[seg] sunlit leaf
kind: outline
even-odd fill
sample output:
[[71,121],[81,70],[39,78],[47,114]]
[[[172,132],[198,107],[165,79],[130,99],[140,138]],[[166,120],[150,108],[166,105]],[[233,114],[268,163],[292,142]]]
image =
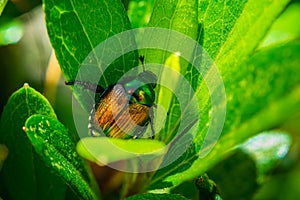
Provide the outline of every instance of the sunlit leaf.
[[32,115],[37,113],[45,115],[55,119],[56,116],[48,101],[39,93],[25,84],[24,87],[15,92],[9,99],[2,114],[0,126],[0,143],[5,145],[9,152],[8,156],[3,165],[0,175],[0,180],[1,196],[4,198],[9,197],[13,199],[62,199],[66,190],[66,186],[64,182],[50,170],[35,152],[26,134],[22,129],[25,123],[26,119]]
[[25,126],[26,134],[27,134],[33,146],[36,151],[41,157],[45,162],[52,169],[63,178],[65,182],[69,185],[79,198],[86,199],[95,199],[96,196],[89,186],[89,182],[91,182],[90,177],[88,174],[87,169],[88,169],[80,158],[76,151],[74,142],[68,135],[67,131],[64,126],[55,119],[42,115],[34,115],[27,119]]
[[[44,8],[46,16],[46,23],[50,40],[64,75],[67,81],[73,81],[79,78],[95,83],[101,80],[101,84],[104,88],[111,84],[115,83],[125,72],[135,66],[138,62],[137,52],[135,51],[122,55],[124,48],[135,46],[135,41],[133,35],[128,35],[127,40],[128,44],[120,44],[116,39],[113,47],[109,46],[105,47],[107,52],[103,54],[103,49],[97,49],[97,45],[114,35],[130,29],[131,26],[122,3],[116,0],[98,1],[91,1],[93,2],[67,0],[61,1],[56,0],[54,1],[44,1]],[[83,94],[76,92],[76,95],[83,106],[91,109],[94,99],[90,99],[89,95]],[[94,67],[97,72],[93,71],[78,74],[79,68],[86,65]],[[109,69],[104,72],[104,66],[107,66],[106,59],[114,56],[118,59],[113,63]],[[102,77],[100,73],[104,73]]]
[[168,180],[176,184],[184,180],[187,180],[204,172],[218,162],[221,158],[225,156],[228,151],[236,145],[244,141],[251,136],[264,130],[269,129],[283,122],[287,117],[299,112],[300,106],[299,93],[300,95],[300,78],[296,72],[299,71],[300,61],[298,55],[300,51],[300,43],[296,42],[288,45],[259,52],[251,58],[248,62],[241,66],[241,71],[233,73],[231,81],[225,79],[224,82],[227,89],[227,117],[223,131],[226,135],[221,138],[213,149],[206,157],[200,158],[193,163],[192,167],[183,173],[172,176]]
[[77,145],[77,149],[80,155],[89,160],[93,162],[99,163],[101,165],[118,161],[123,160],[128,160],[140,157],[144,157],[146,156],[155,158],[160,156],[164,154],[164,150],[165,146],[162,142],[155,140],[144,139],[134,140],[126,140],[113,138],[109,138],[103,137],[94,138],[88,137],[90,138],[85,138],[81,139]]
[[298,26],[298,22],[300,19],[300,2],[294,1],[287,8],[281,16],[275,21],[260,45],[259,48],[281,44],[287,43],[300,38],[300,26]]

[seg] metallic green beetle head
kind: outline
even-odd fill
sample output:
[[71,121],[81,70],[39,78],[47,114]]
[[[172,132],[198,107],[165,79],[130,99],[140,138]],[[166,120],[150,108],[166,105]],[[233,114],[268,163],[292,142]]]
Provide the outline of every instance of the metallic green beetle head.
[[155,95],[154,88],[156,87],[157,77],[155,74],[149,71],[144,71],[138,75],[136,79],[129,82],[125,84],[124,85],[125,90],[130,97],[130,102],[132,103],[136,103],[146,105],[150,107],[154,104],[155,99]]

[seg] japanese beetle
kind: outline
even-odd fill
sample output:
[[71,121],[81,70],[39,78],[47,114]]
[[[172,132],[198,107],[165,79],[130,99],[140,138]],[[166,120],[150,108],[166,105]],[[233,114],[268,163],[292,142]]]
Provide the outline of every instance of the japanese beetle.
[[66,85],[72,85],[77,84],[82,85],[85,89],[89,89],[100,94],[99,100],[95,105],[90,114],[88,127],[92,136],[99,136],[100,128],[106,136],[110,137],[127,139],[128,138],[138,138],[144,133],[149,123],[150,123],[152,132],[152,139],[154,135],[153,122],[153,111],[150,107],[154,106],[155,96],[154,88],[156,87],[157,77],[154,73],[145,70],[144,63],[144,56],[139,56],[143,66],[143,72],[142,72],[136,76],[129,77],[116,83],[111,85],[106,88],[102,88],[101,86],[86,82],[80,81],[76,81],[66,82]]

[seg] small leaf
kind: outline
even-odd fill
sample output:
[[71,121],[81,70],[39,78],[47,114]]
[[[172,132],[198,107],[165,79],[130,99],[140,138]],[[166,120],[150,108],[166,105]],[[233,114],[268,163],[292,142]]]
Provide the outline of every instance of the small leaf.
[[155,200],[186,200],[188,199],[180,195],[176,194],[154,194],[148,193],[150,194],[140,194],[136,195],[126,198],[126,200],[150,200],[148,199]]
[[128,160],[137,158],[140,159],[153,159],[157,157],[161,157],[161,155],[165,153],[165,144],[159,141],[155,140],[144,139],[132,140],[126,140],[114,138],[100,137],[88,137],[80,140],[77,145],[77,149],[80,155],[85,158],[100,165],[104,165],[110,163],[122,160]]
[[27,135],[31,141],[37,153],[38,153],[48,166],[59,174],[72,189],[76,193],[79,198],[86,199],[96,199],[96,196],[87,183],[90,182],[89,176],[87,173],[87,168],[83,165],[83,161],[79,157],[75,149],[75,145],[71,138],[68,136],[67,131],[62,124],[61,124],[55,119],[46,116],[40,115],[33,115],[26,121],[25,128]]
[[0,128],[0,143],[5,145],[9,152],[8,156],[4,164],[0,176],[1,197],[5,198],[18,199],[63,199],[66,188],[65,183],[49,169],[36,153],[33,151],[32,146],[28,138],[22,129],[27,118],[32,115],[38,113],[48,116],[52,118],[57,118],[49,103],[41,94],[28,86],[28,84],[24,84],[24,87],[15,92],[9,99],[7,104],[5,107],[1,117]]

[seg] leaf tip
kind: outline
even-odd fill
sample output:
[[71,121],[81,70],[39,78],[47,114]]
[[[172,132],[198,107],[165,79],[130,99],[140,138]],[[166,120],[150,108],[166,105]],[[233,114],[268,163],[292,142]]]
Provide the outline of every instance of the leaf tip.
[[24,126],[23,125],[22,129],[25,133],[28,129]]
[[29,84],[28,83],[24,83],[23,87],[26,89],[30,88],[29,87]]

